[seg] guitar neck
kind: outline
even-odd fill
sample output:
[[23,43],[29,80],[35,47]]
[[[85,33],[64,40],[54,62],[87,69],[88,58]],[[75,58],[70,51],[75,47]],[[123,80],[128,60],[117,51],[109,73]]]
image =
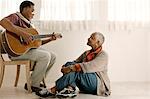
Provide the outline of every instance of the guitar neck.
[[43,35],[34,35],[32,36],[33,40],[44,38],[46,38],[52,36],[52,34],[47,34]]

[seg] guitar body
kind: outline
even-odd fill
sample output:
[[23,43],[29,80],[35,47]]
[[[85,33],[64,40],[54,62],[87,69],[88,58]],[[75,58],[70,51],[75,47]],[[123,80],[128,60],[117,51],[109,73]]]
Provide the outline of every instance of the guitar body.
[[[24,44],[26,43],[21,42],[20,37],[18,36],[14,33],[8,32],[6,32],[2,34],[2,43],[3,47],[5,50],[9,55],[14,57],[22,55],[32,48],[39,48],[37,47],[41,46],[42,42],[41,40],[34,40],[30,43],[28,44]],[[35,29],[31,28],[23,28],[17,27],[19,28],[23,31],[26,31],[26,33],[29,33],[33,35],[38,35],[38,33]]]

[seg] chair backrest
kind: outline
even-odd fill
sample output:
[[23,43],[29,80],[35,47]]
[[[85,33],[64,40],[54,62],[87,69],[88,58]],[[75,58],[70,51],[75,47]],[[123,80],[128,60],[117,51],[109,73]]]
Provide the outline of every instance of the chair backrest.
[[2,56],[3,51],[4,53],[1,41],[1,35],[2,33],[0,31],[0,67],[2,65],[4,60]]
[[0,52],[3,53],[4,51],[3,47],[2,46],[2,31],[0,29]]
[[0,29],[0,53],[3,53],[1,54],[6,53],[4,50],[4,49],[2,45],[2,31]]
[[2,45],[2,33],[3,33],[0,29],[0,62],[4,61],[4,59],[2,55],[3,54],[7,54],[4,50],[3,46]]

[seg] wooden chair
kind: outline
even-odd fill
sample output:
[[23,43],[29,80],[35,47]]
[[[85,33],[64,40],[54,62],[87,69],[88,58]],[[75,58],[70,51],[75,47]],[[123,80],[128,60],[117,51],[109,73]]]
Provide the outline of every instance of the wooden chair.
[[10,61],[12,60],[8,61],[5,61],[2,55],[2,54],[6,54],[3,49],[1,42],[1,32],[0,35],[0,69],[1,67],[0,71],[1,69],[0,74],[1,72],[0,77],[0,86],[1,88],[4,76],[5,66],[8,65],[17,65],[17,70],[15,84],[14,86],[16,87],[18,82],[20,71],[20,66],[23,66],[21,65],[26,66],[26,76],[27,84],[28,92],[31,93],[32,92],[31,87],[30,72],[30,60],[24,60]]
[[4,58],[3,59],[1,52],[0,55],[0,64],[1,70],[0,74],[1,72],[0,77],[0,86],[1,88],[4,76],[5,66],[8,65],[17,65],[17,69],[16,78],[14,86],[17,87],[18,80],[19,78],[20,70],[20,66],[25,66],[26,68],[26,78],[27,82],[28,92],[31,93],[32,92],[31,87],[30,72],[30,60],[25,60],[11,61],[5,61]]
[[[1,67],[0,71],[1,70],[0,74],[1,72],[0,77],[0,86],[1,88],[4,76],[5,66],[8,65],[17,65],[16,77],[14,87],[17,87],[18,82],[20,73],[20,68],[21,66],[25,66],[26,68],[26,77],[28,92],[31,93],[32,92],[31,87],[31,82],[30,77],[32,70],[33,72],[33,67],[32,69],[34,62],[32,62],[29,60],[23,60],[9,61],[5,61],[1,53],[0,54],[0,69]],[[46,86],[45,81],[45,79],[43,79],[43,85]]]
[[4,76],[5,66],[8,65],[17,65],[17,70],[15,84],[14,86],[17,87],[17,85],[19,77],[20,70],[20,66],[26,66],[26,78],[27,82],[28,92],[31,93],[32,91],[31,92],[31,87],[30,72],[30,61],[29,60],[25,60],[11,61],[5,61],[4,58],[3,59],[1,52],[0,54],[0,64],[1,68],[0,81],[0,86],[1,88]]

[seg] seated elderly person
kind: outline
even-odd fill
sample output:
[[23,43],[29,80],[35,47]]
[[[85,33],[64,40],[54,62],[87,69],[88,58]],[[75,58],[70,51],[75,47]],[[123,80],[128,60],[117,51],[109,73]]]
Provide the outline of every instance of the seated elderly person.
[[62,66],[61,72],[63,73],[63,76],[59,78],[56,82],[56,84],[54,87],[47,89],[43,89],[35,94],[41,97],[57,96],[60,97],[75,97],[77,94],[76,87],[78,87],[78,88],[81,92],[89,94],[93,94],[103,96],[109,96],[111,92],[110,91],[110,82],[107,73],[107,69],[108,57],[105,51],[103,50],[102,49],[102,45],[104,42],[104,35],[98,32],[95,32],[91,34],[90,38],[88,38],[88,40],[87,45],[91,46],[91,50],[88,50],[83,53],[79,58],[72,62],[68,62]]

